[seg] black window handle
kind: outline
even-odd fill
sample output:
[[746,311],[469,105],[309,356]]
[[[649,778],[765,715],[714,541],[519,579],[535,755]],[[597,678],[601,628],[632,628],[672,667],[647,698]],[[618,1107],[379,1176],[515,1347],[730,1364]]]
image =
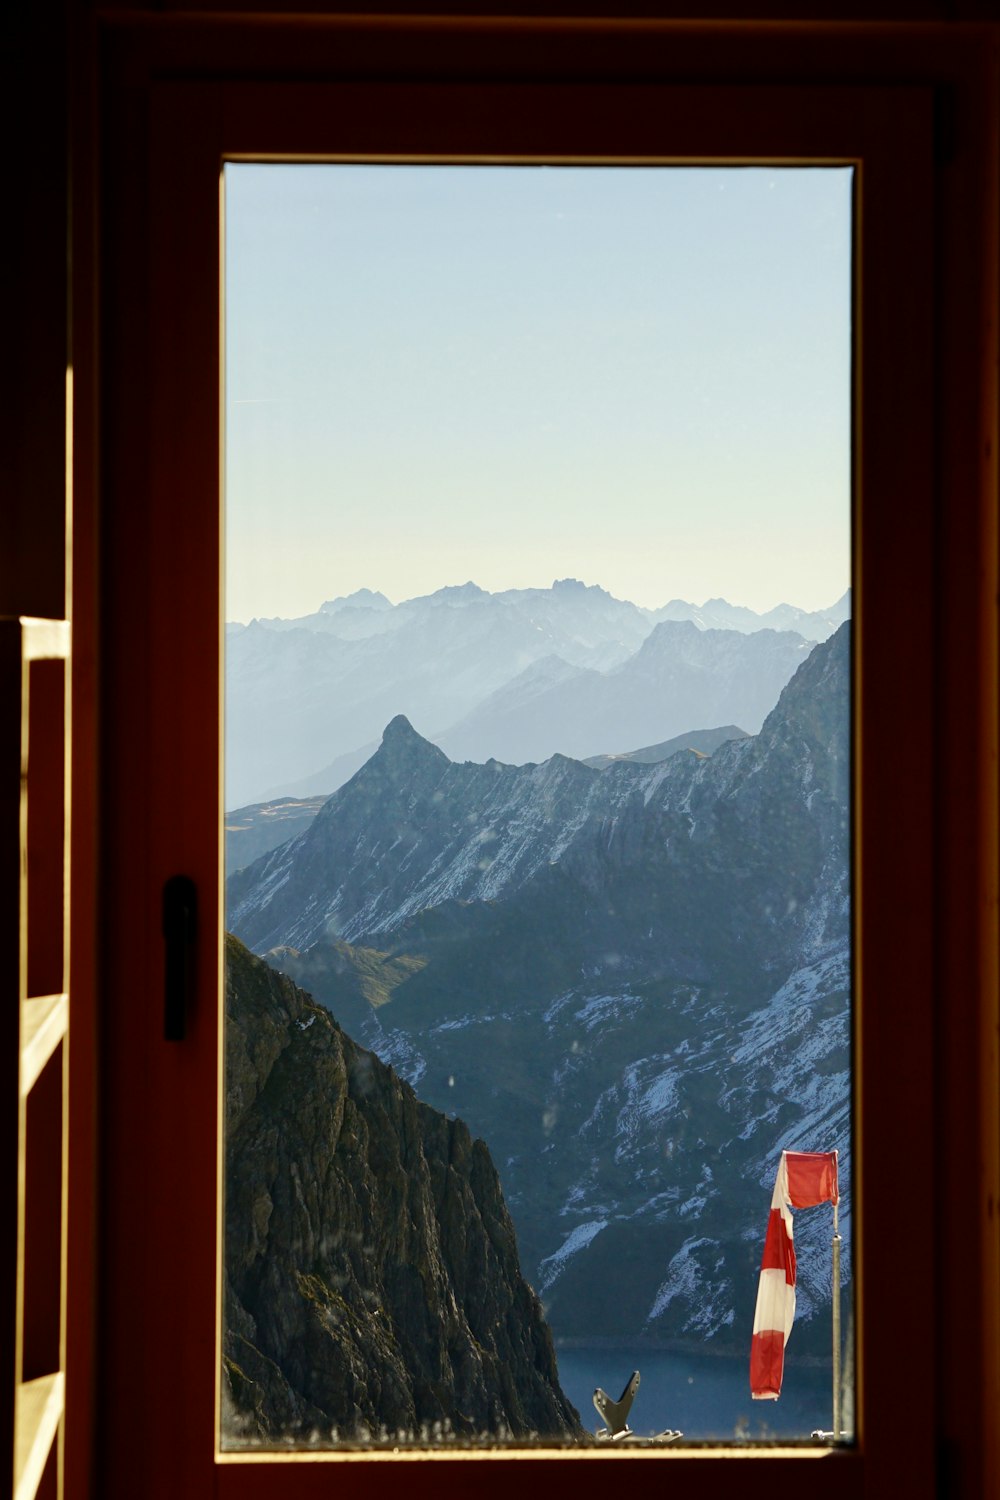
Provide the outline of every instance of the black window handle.
[[194,882],[188,876],[176,875],[167,880],[163,888],[162,921],[165,944],[164,1034],[166,1041],[180,1041],[184,1039],[186,1022],[194,987],[194,950],[197,900]]

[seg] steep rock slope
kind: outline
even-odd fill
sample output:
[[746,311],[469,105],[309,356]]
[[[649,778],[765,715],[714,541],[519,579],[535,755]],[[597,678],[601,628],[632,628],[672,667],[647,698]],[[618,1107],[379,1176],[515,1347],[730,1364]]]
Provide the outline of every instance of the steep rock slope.
[[533,1432],[564,1438],[579,1433],[578,1419],[559,1389],[551,1341],[536,1298],[520,1275],[514,1233],[487,1148],[462,1123],[431,1110],[386,1065],[347,1038],[323,1008],[231,938],[227,940],[225,1340],[226,1437],[231,1444],[298,1438],[362,1440],[386,1435],[523,1436]]
[[321,797],[313,797],[307,800],[285,799],[236,809],[225,816],[225,852],[227,873],[244,868],[263,855],[304,830],[312,821],[325,799]]

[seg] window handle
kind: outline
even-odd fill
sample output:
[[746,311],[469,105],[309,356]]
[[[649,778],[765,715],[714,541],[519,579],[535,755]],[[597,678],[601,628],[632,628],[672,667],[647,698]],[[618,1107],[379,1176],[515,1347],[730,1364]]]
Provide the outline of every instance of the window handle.
[[194,991],[194,950],[197,900],[194,882],[188,876],[176,875],[168,879],[163,888],[162,921],[165,944],[164,1035],[166,1041],[183,1041],[185,1034],[186,1019]]

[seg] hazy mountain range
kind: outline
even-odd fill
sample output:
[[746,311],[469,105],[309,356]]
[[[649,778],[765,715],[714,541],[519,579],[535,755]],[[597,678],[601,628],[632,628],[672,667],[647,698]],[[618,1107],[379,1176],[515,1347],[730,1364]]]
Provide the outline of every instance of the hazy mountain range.
[[[737,663],[739,638],[797,652],[781,695],[755,736],[724,741],[710,756],[679,753],[661,761],[614,760],[602,770],[558,754],[542,764],[455,763],[396,712],[371,760],[330,798],[303,832],[229,879],[226,905],[231,930],[329,1006],[348,1031],[390,1063],[434,1106],[457,1114],[490,1145],[515,1222],[526,1274],[541,1294],[556,1336],[710,1341],[715,1347],[748,1348],[760,1251],[778,1151],[840,1148],[849,1246],[849,625],[812,650],[798,637],[765,631],[750,636],[667,621],[615,666],[593,674],[614,685],[630,675],[630,659],[666,654],[672,697],[681,693],[684,655],[716,650]],[[824,1347],[826,1332],[808,1320],[829,1296],[829,1218],[817,1209],[797,1221],[800,1315],[795,1348]],[[733,693],[750,669],[733,667]],[[714,722],[745,723],[743,715],[721,714]]]
[[809,613],[784,604],[764,615],[714,599],[699,607],[676,600],[653,612],[570,578],[543,589],[511,590],[491,594],[470,583],[395,605],[370,589],[329,601],[317,613],[291,620],[271,619],[227,627],[226,805],[231,809],[284,796],[327,795],[347,780],[375,752],[383,725],[400,712],[455,758],[541,761],[554,753],[589,757],[665,740],[699,725],[734,723],[753,733],[812,643],[827,638],[850,613],[849,594],[826,611]]

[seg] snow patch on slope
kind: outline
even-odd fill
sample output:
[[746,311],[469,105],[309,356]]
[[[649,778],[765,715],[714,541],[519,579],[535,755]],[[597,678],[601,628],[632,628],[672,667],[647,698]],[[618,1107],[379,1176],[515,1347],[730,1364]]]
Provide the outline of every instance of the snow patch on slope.
[[607,1225],[608,1219],[597,1219],[578,1225],[571,1231],[557,1251],[543,1259],[539,1265],[540,1278],[539,1289],[542,1293],[549,1289],[562,1273],[569,1258],[586,1248]]

